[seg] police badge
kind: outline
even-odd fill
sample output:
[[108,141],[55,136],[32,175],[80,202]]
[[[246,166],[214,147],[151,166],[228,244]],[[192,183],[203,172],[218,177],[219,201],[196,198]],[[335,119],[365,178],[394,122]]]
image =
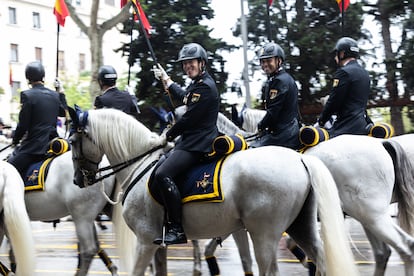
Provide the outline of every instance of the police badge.
[[339,79],[334,79],[333,82],[333,87],[337,87],[339,83]]
[[278,90],[276,89],[270,89],[269,96],[272,101],[275,97],[276,99],[277,93],[278,95]]
[[201,95],[196,93],[193,93],[191,100],[192,103],[198,102],[200,98]]

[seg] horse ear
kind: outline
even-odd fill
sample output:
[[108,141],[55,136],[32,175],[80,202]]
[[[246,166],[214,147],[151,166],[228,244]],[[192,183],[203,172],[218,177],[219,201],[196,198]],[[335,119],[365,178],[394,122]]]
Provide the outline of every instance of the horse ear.
[[[68,110],[70,117],[72,121],[72,123],[74,126],[78,126],[79,124],[79,119],[77,115],[77,113],[74,109],[69,106],[68,105]],[[77,107],[75,104],[75,108]]]

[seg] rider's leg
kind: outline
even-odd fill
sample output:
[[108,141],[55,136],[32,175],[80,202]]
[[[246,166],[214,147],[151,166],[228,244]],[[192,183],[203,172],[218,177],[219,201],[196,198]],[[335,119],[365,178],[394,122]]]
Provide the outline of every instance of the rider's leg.
[[[163,241],[167,244],[173,244],[186,243],[187,239],[182,226],[182,222],[181,218],[182,216],[182,212],[181,197],[177,187],[170,177],[165,177],[161,183],[157,183],[161,186],[164,204],[167,210],[167,215],[168,219],[166,233]],[[158,244],[162,244],[162,237],[154,240],[154,243]]]

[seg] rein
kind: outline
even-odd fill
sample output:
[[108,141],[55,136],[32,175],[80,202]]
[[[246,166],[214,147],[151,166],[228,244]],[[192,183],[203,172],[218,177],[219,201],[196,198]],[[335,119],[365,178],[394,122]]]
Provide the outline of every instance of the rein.
[[[160,146],[155,147],[140,155],[126,161],[120,163],[113,166],[110,165],[99,169],[95,172],[98,173],[103,172],[109,170],[114,169],[113,171],[100,177],[95,179],[92,184],[94,184],[112,175],[113,175],[129,166],[137,161],[143,157],[154,152],[159,149],[163,148],[164,146],[162,145],[158,145]],[[159,160],[157,160],[153,162],[157,162]]]
[[124,193],[123,192],[122,205],[123,205],[125,200],[127,196],[131,190],[140,179],[154,166],[156,165],[159,160],[157,159],[148,164],[142,172],[134,178],[134,179],[128,186]]

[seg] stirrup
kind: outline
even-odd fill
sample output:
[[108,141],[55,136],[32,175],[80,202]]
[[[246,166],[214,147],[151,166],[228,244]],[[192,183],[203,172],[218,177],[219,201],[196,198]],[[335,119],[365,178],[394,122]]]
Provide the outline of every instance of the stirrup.
[[165,224],[164,226],[163,224],[162,231],[162,237],[160,242],[159,239],[155,239],[153,243],[157,244],[161,247],[159,248],[166,248],[167,246],[165,242],[166,228]]

